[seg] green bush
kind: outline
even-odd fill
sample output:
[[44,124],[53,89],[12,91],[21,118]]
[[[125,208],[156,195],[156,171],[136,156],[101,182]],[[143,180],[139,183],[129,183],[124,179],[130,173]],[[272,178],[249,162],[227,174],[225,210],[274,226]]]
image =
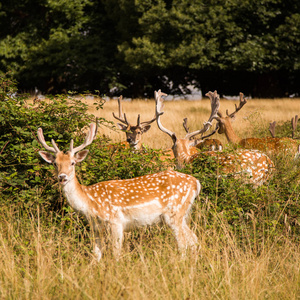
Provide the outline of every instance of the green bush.
[[[43,129],[45,140],[49,142],[53,138],[57,143],[60,150],[68,150],[72,138],[77,145],[83,142],[85,135],[84,131],[90,123],[96,121],[95,117],[87,112],[88,106],[82,102],[80,97],[71,94],[67,95],[48,96],[42,100],[29,102],[28,95],[17,95],[17,87],[15,82],[10,80],[8,76],[1,76],[0,81],[1,85],[0,94],[0,122],[1,126],[0,147],[0,192],[2,204],[14,203],[31,207],[37,201],[43,205],[44,209],[54,210],[62,208],[63,199],[54,174],[54,168],[43,161],[38,154],[38,150],[44,150],[38,141],[36,133],[39,126]],[[130,178],[155,172],[165,168],[158,159],[159,151],[149,149],[143,153],[134,153],[117,145],[108,147],[111,142],[108,138],[103,136],[96,139],[89,148],[90,152],[87,158],[80,166],[77,171],[78,176],[84,184],[90,184],[105,180]],[[96,109],[101,109],[105,101],[94,96]],[[101,118],[97,120],[98,126],[112,126],[109,122]]]

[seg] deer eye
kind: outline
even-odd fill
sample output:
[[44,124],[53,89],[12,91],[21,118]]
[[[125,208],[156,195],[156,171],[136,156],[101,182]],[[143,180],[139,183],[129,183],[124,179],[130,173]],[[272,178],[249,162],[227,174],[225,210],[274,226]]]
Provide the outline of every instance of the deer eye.
[[74,166],[75,164],[74,160],[72,163],[71,161],[71,166]]

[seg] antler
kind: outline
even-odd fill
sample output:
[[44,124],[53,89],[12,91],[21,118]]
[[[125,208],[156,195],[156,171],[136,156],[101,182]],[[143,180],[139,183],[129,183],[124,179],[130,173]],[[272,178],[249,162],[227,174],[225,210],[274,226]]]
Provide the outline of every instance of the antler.
[[294,116],[291,120],[292,128],[292,138],[294,138],[296,129],[297,129],[298,115],[296,115],[294,119]]
[[[123,119],[122,116],[122,107],[121,102],[123,98],[122,94],[118,99],[118,103],[119,117],[117,117],[114,113],[114,112],[112,113],[114,118],[118,120],[124,124],[127,125],[129,125],[129,121],[128,123],[125,112],[123,115]],[[139,117],[138,118],[139,120]]]
[[90,128],[86,136],[84,143],[77,147],[73,149],[73,139],[71,140],[70,145],[70,152],[72,152],[74,154],[79,151],[83,149],[87,146],[91,144],[95,136],[96,132],[96,126],[93,122],[91,125],[90,123]]
[[162,111],[164,106],[163,102],[164,100],[160,97],[165,96],[167,96],[168,95],[164,93],[159,90],[158,91],[154,91],[154,95],[156,103],[156,118],[157,124],[160,130],[169,135],[172,139],[176,139],[176,137],[175,133],[169,130],[162,126],[160,119],[160,117],[164,112]]
[[210,92],[206,93],[206,96],[210,98],[211,102],[211,114],[207,122],[204,123],[204,127],[201,129],[187,134],[185,138],[190,139],[194,136],[199,134],[203,134],[205,132],[209,130],[209,129],[212,125],[212,123],[211,123],[213,120],[218,118],[217,114],[219,109],[220,103],[220,98],[216,90],[214,92]]
[[[112,113],[115,119],[119,120],[121,122],[126,125],[130,125],[126,117],[126,114],[122,112],[122,107],[121,102],[123,98],[122,95],[118,98],[118,105],[119,113],[119,117],[117,117],[114,113],[114,112]],[[140,113],[137,118],[137,126],[141,126],[143,127],[152,123],[156,120],[156,116],[154,116],[154,118],[148,121],[140,122]],[[123,118],[122,116],[123,113]]]
[[51,144],[52,142],[53,147],[51,147],[47,145],[44,137],[42,128],[38,128],[37,133],[38,138],[43,147],[47,150],[51,152],[56,153],[60,152],[59,148],[58,147],[53,139],[51,139]]
[[189,128],[187,126],[187,118],[184,118],[183,121],[183,126],[187,134],[188,132],[189,134]]
[[[203,140],[213,135],[218,131],[219,127],[219,123],[217,123],[215,130],[208,134],[209,135],[201,136],[201,140],[202,138]],[[183,126],[187,134],[188,132],[189,134],[189,127],[187,125],[187,118],[184,118],[183,121]]]
[[240,95],[240,102],[238,107],[235,103],[235,108],[236,108],[234,112],[229,115],[228,112],[228,110],[226,110],[226,112],[227,116],[232,117],[230,118],[234,117],[234,116],[247,102],[248,101],[244,98],[244,94],[240,92],[239,97]]
[[273,138],[275,137],[275,131],[276,121],[275,121],[271,123],[270,122],[269,130]]
[[[91,144],[96,134],[96,126],[93,122],[90,126],[90,129],[86,136],[85,142],[81,145],[73,149],[73,139],[71,140],[70,145],[70,152],[72,152],[74,154],[79,151],[83,149],[87,146]],[[53,147],[48,146],[46,142],[44,137],[42,128],[38,128],[37,134],[40,142],[45,149],[51,152],[56,153],[60,152],[60,151],[57,145],[53,139],[51,139],[51,144],[52,142]]]

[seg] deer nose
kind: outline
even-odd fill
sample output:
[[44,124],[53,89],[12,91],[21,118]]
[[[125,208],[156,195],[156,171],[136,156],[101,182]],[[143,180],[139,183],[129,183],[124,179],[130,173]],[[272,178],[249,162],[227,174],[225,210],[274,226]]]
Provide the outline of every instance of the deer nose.
[[127,138],[127,142],[129,143],[133,140],[131,138]]
[[59,182],[63,183],[65,180],[66,182],[67,176],[66,174],[61,174],[57,176],[59,177],[58,178]]

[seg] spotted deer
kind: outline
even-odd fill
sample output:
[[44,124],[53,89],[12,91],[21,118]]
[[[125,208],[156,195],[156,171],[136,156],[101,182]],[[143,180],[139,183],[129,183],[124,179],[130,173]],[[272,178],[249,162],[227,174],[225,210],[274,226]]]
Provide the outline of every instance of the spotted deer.
[[157,124],[160,130],[167,134],[172,138],[173,144],[172,149],[177,162],[177,168],[180,169],[186,164],[193,162],[197,158],[207,156],[215,157],[221,169],[222,173],[231,175],[237,178],[244,178],[246,183],[252,184],[255,186],[261,185],[269,179],[274,167],[272,160],[265,154],[256,150],[238,150],[233,153],[229,153],[221,151],[211,151],[195,152],[193,149],[195,145],[198,141],[189,139],[196,135],[205,133],[212,125],[212,121],[217,118],[217,115],[220,103],[220,99],[217,91],[213,92],[209,92],[205,95],[211,99],[211,114],[208,121],[205,123],[203,128],[187,135],[182,139],[177,138],[176,134],[162,126],[160,118],[163,113],[163,96],[167,95],[160,91],[155,92]]
[[239,106],[235,105],[235,111],[229,115],[228,110],[226,110],[226,116],[219,112],[217,119],[219,128],[218,131],[219,134],[225,134],[228,141],[229,142],[235,145],[238,145],[246,149],[254,149],[259,150],[265,152],[269,155],[281,153],[286,153],[290,151],[295,155],[295,157],[299,155],[299,148],[298,143],[294,140],[290,138],[286,137],[278,138],[272,136],[275,135],[275,124],[270,126],[272,137],[256,138],[246,138],[242,139],[236,134],[232,126],[232,120],[234,120],[236,113],[241,110],[243,106],[247,103],[243,93],[240,93],[240,99]]
[[95,131],[95,125],[91,124],[84,143],[77,147],[73,148],[73,140],[71,140],[69,151],[65,153],[60,151],[55,141],[51,139],[52,147],[47,144],[44,137],[42,128],[38,129],[37,133],[40,143],[48,151],[39,151],[40,156],[47,162],[53,164],[56,170],[57,176],[68,202],[73,209],[86,217],[95,231],[95,245],[94,252],[98,261],[102,258],[102,248],[100,242],[100,232],[104,225],[111,233],[113,248],[113,252],[116,257],[120,256],[124,236],[124,232],[138,226],[150,225],[164,221],[171,229],[177,241],[179,249],[184,252],[187,247],[195,248],[197,244],[197,237],[187,225],[188,217],[195,198],[199,195],[201,186],[197,179],[189,175],[170,170],[162,172],[124,180],[113,180],[101,182],[88,186],[80,184],[75,173],[75,164],[82,161],[87,157],[88,150],[82,150],[93,142]]
[[122,144],[131,148],[135,150],[140,150],[142,147],[142,135],[148,131],[151,127],[151,125],[149,125],[157,119],[155,117],[151,120],[143,122],[140,122],[140,115],[138,115],[137,120],[137,125],[131,125],[128,121],[125,112],[123,115],[122,110],[122,97],[121,95],[118,99],[118,104],[119,116],[117,117],[113,111],[113,117],[122,123],[117,123],[118,127],[124,132],[126,133],[126,142],[123,142]]

